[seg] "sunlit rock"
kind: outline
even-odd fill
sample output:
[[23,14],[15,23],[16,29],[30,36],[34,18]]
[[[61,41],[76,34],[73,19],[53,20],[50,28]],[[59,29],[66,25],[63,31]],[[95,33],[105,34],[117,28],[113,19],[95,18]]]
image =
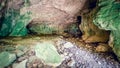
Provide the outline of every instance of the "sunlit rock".
[[4,68],[4,67],[9,65],[10,64],[16,59],[16,55],[8,52],[1,52],[0,55],[0,68]]
[[96,47],[96,51],[99,52],[111,52],[112,51],[108,44],[101,43],[97,45],[99,46]]
[[62,59],[60,55],[58,54],[57,50],[52,43],[48,42],[43,42],[45,43],[37,43],[37,45],[35,47],[35,52],[37,57],[43,60],[43,62],[45,62],[46,63],[54,66],[55,65],[59,65],[60,64]]

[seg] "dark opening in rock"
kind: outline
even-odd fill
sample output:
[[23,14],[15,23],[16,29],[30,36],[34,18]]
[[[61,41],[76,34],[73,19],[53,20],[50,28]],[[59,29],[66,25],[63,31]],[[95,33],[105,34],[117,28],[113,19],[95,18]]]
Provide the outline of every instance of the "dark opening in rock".
[[91,9],[95,8],[97,3],[96,4],[97,0],[90,0],[89,3],[89,9]]

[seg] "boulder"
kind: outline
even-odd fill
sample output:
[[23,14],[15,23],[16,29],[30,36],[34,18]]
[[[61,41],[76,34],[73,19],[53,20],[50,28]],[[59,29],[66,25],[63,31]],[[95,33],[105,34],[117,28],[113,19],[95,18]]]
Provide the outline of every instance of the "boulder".
[[16,55],[5,51],[6,52],[1,52],[0,55],[0,68],[3,68],[7,66],[13,62],[16,58]]
[[99,43],[97,47],[96,46],[96,51],[99,52],[111,52],[112,51],[109,45],[104,43]]
[[62,61],[62,59],[59,53],[58,53],[56,48],[55,47],[52,42],[45,42],[41,43],[37,43],[37,45],[35,47],[35,53],[38,58],[42,60],[44,60],[42,61],[46,63],[45,64],[56,66],[60,64]]

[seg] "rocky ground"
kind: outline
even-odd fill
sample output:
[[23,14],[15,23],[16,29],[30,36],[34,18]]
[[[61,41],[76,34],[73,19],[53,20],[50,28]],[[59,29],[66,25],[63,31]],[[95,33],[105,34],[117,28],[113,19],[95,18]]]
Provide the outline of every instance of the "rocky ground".
[[[76,39],[70,38],[64,38],[61,36],[47,36],[43,37],[37,36],[28,36],[30,37],[25,37],[11,38],[1,39],[0,42],[0,62],[0,68],[5,68],[3,67],[10,68],[119,68],[120,66],[119,62],[117,61],[111,52],[107,52],[103,53],[97,52],[95,51],[96,45],[97,44],[92,44],[95,48],[89,44],[87,44],[87,46],[81,42],[80,41],[80,39],[78,39],[79,41],[76,41]],[[77,43],[75,42],[79,42],[79,44]],[[93,49],[95,50],[90,50]]]

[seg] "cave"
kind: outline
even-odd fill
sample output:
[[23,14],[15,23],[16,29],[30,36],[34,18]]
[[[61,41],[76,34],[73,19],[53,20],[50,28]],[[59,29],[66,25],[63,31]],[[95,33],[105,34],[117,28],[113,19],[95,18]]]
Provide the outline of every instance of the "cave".
[[0,68],[119,68],[120,66],[120,35],[119,37],[120,29],[120,21],[119,23],[120,14],[119,9],[120,11],[120,1],[118,0],[0,0]]

